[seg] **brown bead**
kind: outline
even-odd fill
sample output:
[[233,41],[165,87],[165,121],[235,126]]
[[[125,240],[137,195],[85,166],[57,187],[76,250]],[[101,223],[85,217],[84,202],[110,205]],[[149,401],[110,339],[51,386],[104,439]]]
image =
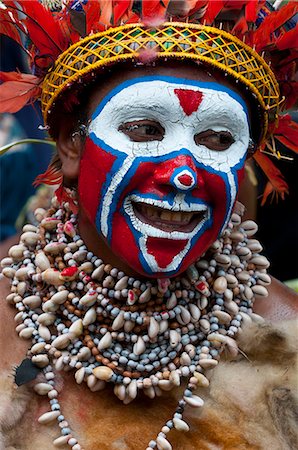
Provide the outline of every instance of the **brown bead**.
[[82,315],[82,311],[81,311],[77,309],[75,309],[74,313],[77,317],[81,317]]
[[106,358],[104,358],[103,357],[102,362],[104,365],[108,365],[110,362],[110,360]]
[[92,340],[91,340],[87,342],[87,346],[90,350],[91,349],[94,347],[94,344]]
[[95,356],[98,354],[99,354],[99,353],[98,349],[94,346],[91,350],[92,355]]
[[131,378],[132,374],[130,371],[124,371],[123,373],[123,377],[127,377]]
[[102,358],[100,355],[96,355],[95,358],[97,362],[101,362]]

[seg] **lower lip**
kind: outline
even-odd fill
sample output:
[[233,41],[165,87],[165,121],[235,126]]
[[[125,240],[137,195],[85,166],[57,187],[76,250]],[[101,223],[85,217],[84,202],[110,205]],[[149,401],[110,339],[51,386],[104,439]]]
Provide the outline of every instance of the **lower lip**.
[[188,224],[179,223],[172,221],[162,221],[161,219],[157,218],[152,219],[144,215],[139,209],[135,207],[135,204],[132,204],[134,213],[138,219],[144,223],[161,230],[165,232],[175,232],[175,231],[187,233],[191,233],[195,228],[198,224],[200,222],[204,219],[203,214],[199,221],[195,216]]

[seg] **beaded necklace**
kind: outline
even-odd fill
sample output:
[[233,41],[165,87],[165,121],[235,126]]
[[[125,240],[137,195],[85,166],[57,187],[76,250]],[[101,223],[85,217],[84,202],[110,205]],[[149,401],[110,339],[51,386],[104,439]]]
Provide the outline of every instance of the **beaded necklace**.
[[266,285],[270,284],[270,278],[266,271],[269,265],[267,259],[259,254],[263,247],[252,237],[258,229],[253,221],[240,222],[245,208],[237,202],[230,221],[218,240],[183,274],[172,279],[140,280],[127,276],[121,271],[104,262],[87,249],[78,233],[76,216],[67,202],[61,208],[55,197],[48,212],[40,208],[34,212],[39,226],[25,225],[18,245],[11,247],[8,257],[1,261],[3,275],[11,279],[11,291],[6,300],[17,308],[16,329],[19,336],[32,341],[28,356],[34,364],[44,371],[46,382],[35,384],[34,390],[39,394],[48,396],[51,409],[38,418],[39,423],[48,424],[57,419],[62,434],[54,442],[55,446],[67,444],[74,450],[82,450],[62,413],[55,384],[55,371],[74,369],[77,384],[85,382],[92,392],[105,388],[106,383],[114,383],[114,394],[126,404],[134,400],[140,390],[151,399],[180,385],[182,377],[188,379],[187,386],[172,416],[162,428],[156,439],[149,442],[147,449],[168,450],[172,448],[167,436],[172,428],[186,432],[190,428],[183,417],[185,407],[202,408],[204,401],[193,393],[197,387],[207,387],[209,383],[206,372],[215,367],[224,348],[237,353],[237,345],[234,339],[242,323],[259,319],[252,311],[255,294],[267,296]]

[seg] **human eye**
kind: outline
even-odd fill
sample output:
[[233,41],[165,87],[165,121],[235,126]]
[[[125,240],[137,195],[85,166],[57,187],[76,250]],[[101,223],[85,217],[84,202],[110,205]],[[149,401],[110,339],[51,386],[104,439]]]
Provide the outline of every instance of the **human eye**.
[[165,131],[163,127],[157,122],[150,120],[141,120],[137,121],[127,122],[119,126],[118,131],[123,132],[127,136],[128,136],[131,141],[137,142],[160,141],[163,139]]
[[202,132],[195,135],[194,138],[196,145],[202,145],[206,146],[210,150],[220,151],[227,150],[235,141],[232,135],[229,131],[221,131],[207,130]]

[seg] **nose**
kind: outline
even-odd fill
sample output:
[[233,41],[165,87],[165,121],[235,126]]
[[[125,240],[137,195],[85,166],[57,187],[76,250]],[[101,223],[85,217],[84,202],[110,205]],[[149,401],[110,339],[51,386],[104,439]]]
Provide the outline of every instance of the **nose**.
[[160,185],[165,185],[172,186],[176,190],[186,193],[198,187],[202,184],[198,178],[198,171],[193,159],[190,155],[181,154],[176,157],[169,159],[160,164],[156,168],[154,174],[155,181]]
[[177,189],[181,191],[189,191],[193,189],[196,185],[197,183],[197,176],[195,172],[190,168],[188,167],[182,167],[174,170],[170,180],[171,184]]

